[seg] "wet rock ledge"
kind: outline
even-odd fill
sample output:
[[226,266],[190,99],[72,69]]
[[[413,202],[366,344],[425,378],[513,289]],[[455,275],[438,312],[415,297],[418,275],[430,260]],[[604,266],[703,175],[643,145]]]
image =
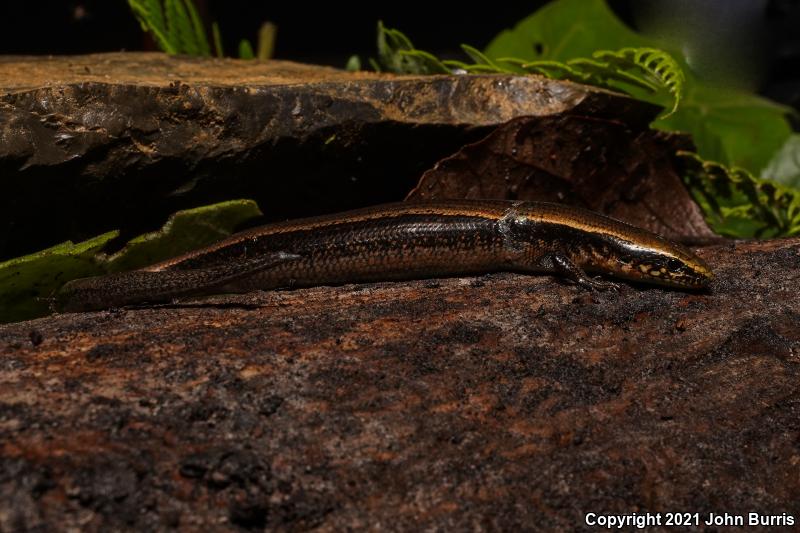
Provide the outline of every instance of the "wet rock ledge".
[[496,274],[479,277],[330,287],[218,297],[160,307],[56,316],[0,328],[0,531],[75,529],[292,530],[403,529],[580,530],[586,512],[624,513],[650,511],[800,513],[800,269],[800,239],[733,243],[698,250],[718,274],[709,292],[696,294],[625,285],[620,292],[590,293],[547,277]]

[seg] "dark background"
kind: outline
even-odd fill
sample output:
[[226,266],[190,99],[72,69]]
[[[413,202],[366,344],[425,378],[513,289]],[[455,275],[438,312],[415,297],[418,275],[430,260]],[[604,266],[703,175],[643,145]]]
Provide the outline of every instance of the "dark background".
[[[366,56],[374,53],[375,26],[378,19],[405,32],[419,47],[441,55],[456,54],[458,45],[463,42],[482,48],[503,28],[510,27],[546,2],[542,0],[526,2],[493,2],[469,7],[464,3],[444,5],[433,1],[376,2],[347,5],[343,2],[315,3],[301,2],[194,0],[205,19],[219,21],[227,53],[236,52],[239,39],[248,38],[255,43],[258,26],[267,19],[278,25],[275,58],[318,63],[342,67],[350,55],[356,53]],[[124,0],[54,0],[49,1],[5,2],[2,9],[4,23],[0,38],[0,54],[77,54],[107,51],[154,49],[152,42],[144,36]],[[736,2],[749,2],[756,7],[755,25],[759,31],[732,35],[738,44],[759,51],[753,56],[760,64],[756,89],[763,94],[800,108],[800,0],[694,0],[695,4],[704,3],[723,14]],[[649,0],[609,0],[611,7],[631,26],[637,27],[637,9]],[[680,11],[682,2],[675,0],[675,8]]]

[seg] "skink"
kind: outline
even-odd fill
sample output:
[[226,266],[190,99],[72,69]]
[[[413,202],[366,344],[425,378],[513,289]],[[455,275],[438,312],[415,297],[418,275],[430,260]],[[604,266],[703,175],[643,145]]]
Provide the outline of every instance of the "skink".
[[70,281],[56,294],[56,309],[64,311],[79,311],[169,301],[179,297],[291,287],[476,274],[495,271],[508,271],[558,274],[586,288],[601,289],[616,287],[614,283],[589,277],[589,273],[686,289],[704,288],[713,277],[711,269],[690,250],[657,235],[589,211],[559,204],[489,200],[453,200],[413,203],[395,203],[336,214],[271,224],[235,234],[213,245],[135,271]]

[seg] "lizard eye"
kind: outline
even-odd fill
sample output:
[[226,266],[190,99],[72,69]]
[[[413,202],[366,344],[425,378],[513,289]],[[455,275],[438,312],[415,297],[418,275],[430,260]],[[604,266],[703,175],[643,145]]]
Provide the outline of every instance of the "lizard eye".
[[681,268],[682,264],[679,260],[675,259],[669,259],[667,263],[668,268],[671,270],[677,270]]

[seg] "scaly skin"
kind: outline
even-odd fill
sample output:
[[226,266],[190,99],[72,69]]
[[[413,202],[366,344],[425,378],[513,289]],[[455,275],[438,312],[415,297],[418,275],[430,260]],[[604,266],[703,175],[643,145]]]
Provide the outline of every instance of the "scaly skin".
[[714,276],[708,266],[688,249],[639,228],[581,209],[558,204],[478,200],[444,201],[388,204],[349,212],[267,225],[230,236],[217,244],[132,272],[71,281],[57,295],[57,307],[63,310],[89,310],[148,302],[168,301],[176,297],[288,287],[473,274],[494,271],[556,273],[587,287],[601,289],[614,287],[614,283],[588,278],[586,272],[686,289],[698,289],[706,286]]

